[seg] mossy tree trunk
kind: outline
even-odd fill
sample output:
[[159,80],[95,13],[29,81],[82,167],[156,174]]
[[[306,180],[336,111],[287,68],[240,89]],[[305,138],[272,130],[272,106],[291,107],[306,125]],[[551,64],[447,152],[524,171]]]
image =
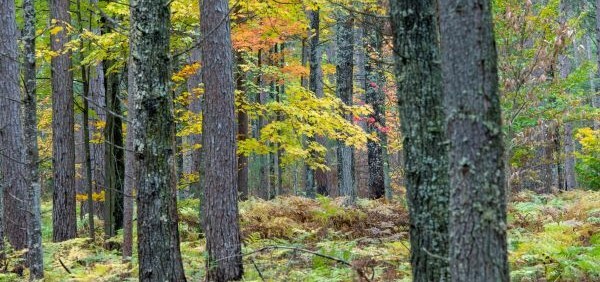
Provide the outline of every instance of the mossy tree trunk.
[[504,154],[501,121],[501,111],[498,92],[497,58],[492,19],[491,2],[486,0],[470,0],[458,1],[442,0],[439,5],[442,60],[442,71],[446,111],[446,130],[449,141],[450,208],[449,235],[450,249],[449,264],[452,281],[509,281],[506,234],[506,208],[504,172]]
[[136,177],[137,188],[139,277],[141,281],[185,281],[179,246],[179,238],[176,197],[175,144],[175,125],[172,94],[170,84],[171,74],[169,48],[170,9],[168,0],[131,0],[131,23],[130,38],[131,70],[130,93],[133,104],[134,118],[132,126],[135,159],[138,170]]
[[437,3],[433,0],[414,1],[408,0],[392,1],[391,11],[394,40],[394,51],[396,55],[396,77],[398,86],[397,93],[403,139],[404,164],[410,220],[411,262],[414,281],[449,281],[449,272],[447,258],[449,253],[448,238],[448,222],[449,184],[447,151],[445,127],[444,100],[442,86],[437,16],[436,11]]

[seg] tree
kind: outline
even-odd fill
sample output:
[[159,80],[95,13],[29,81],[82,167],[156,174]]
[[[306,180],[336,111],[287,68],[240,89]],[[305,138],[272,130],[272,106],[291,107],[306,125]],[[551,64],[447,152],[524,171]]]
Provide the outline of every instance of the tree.
[[53,117],[52,122],[53,142],[53,218],[53,241],[59,242],[74,238],[76,235],[75,166],[74,119],[73,88],[73,76],[71,68],[71,52],[64,48],[68,40],[67,27],[70,23],[69,0],[50,0],[50,13],[52,22],[55,28],[50,37],[52,50],[58,54],[51,59],[52,79],[52,102]]
[[413,1],[391,1],[391,13],[396,63],[397,95],[401,118],[401,128],[404,139],[403,144],[407,197],[410,215],[411,264],[414,281],[449,281],[448,263],[444,258],[448,257],[448,218],[449,184],[447,150],[445,131],[444,97],[442,91],[442,84],[437,16],[436,11],[437,3],[433,0]]
[[[337,84],[336,92],[338,97],[347,105],[352,105],[353,91],[353,69],[354,63],[353,59],[354,51],[354,34],[353,30],[354,24],[354,18],[349,15],[344,11],[340,11],[337,18],[336,42],[337,48],[337,62],[336,66]],[[354,181],[354,159],[352,147],[345,145],[344,141],[338,141],[338,179],[339,195],[346,197],[346,204],[354,204],[357,196]],[[346,119],[351,120],[352,116],[347,114]]]
[[4,193],[0,196],[4,197],[4,228],[9,241],[15,249],[22,249],[27,247],[25,201],[27,196],[28,186],[23,172],[25,168],[25,147],[23,141],[23,127],[21,119],[21,99],[19,73],[16,15],[14,0],[0,2],[0,14],[2,27],[0,31],[0,161],[0,173],[3,178]]
[[490,1],[482,0],[448,1],[444,0],[439,4],[444,101],[446,108],[446,130],[449,146],[450,201],[449,240],[450,246],[449,263],[452,280],[459,281],[509,281],[506,238],[506,209],[501,118],[498,90],[497,59],[495,44]]
[[24,0],[23,5],[25,22],[23,35],[24,47],[24,66],[23,70],[24,84],[23,114],[24,128],[24,139],[26,150],[26,160],[27,184],[29,184],[27,202],[27,246],[28,250],[27,259],[30,272],[30,279],[43,279],[44,275],[41,224],[41,212],[40,208],[41,194],[41,183],[39,173],[39,153],[37,139],[38,135],[37,126],[36,71],[35,44],[36,32],[35,33],[36,14],[33,0]]
[[165,0],[131,0],[130,19],[131,26],[130,33],[131,74],[130,91],[134,114],[132,124],[135,161],[138,169],[136,176],[138,216],[138,241],[139,275],[141,281],[185,281],[179,246],[179,236],[176,198],[175,145],[175,127],[172,95],[170,85],[171,74],[169,49],[170,45],[170,2]]
[[201,32],[203,36],[202,47],[202,79],[205,86],[202,130],[204,171],[203,185],[205,198],[203,205],[203,220],[208,258],[206,262],[208,281],[228,281],[241,279],[243,274],[237,196],[236,118],[234,104],[233,53],[231,39],[228,0],[203,0],[201,7]]
[[387,191],[390,191],[388,173],[386,166],[388,158],[387,153],[387,131],[385,115],[385,95],[383,88],[385,85],[385,77],[381,70],[383,37],[382,23],[374,17],[370,16],[366,20],[371,29],[364,43],[365,61],[365,79],[363,80],[365,92],[365,102],[373,107],[373,112],[367,119],[367,131],[376,136],[380,140],[369,140],[367,144],[367,157],[369,177],[368,182],[369,198],[376,199],[384,197]]
[[[309,29],[310,27],[309,56],[309,90],[316,94],[320,98],[323,94],[322,71],[322,60],[320,44],[320,11],[318,8],[315,10],[308,11],[308,15],[310,22]],[[326,189],[322,189],[322,186],[317,187],[315,169],[311,167],[307,164],[305,167],[305,187],[306,197],[314,198],[317,192],[325,196],[328,192]],[[307,143],[316,142],[314,136],[309,136],[306,141]],[[321,188],[319,192],[317,188]]]

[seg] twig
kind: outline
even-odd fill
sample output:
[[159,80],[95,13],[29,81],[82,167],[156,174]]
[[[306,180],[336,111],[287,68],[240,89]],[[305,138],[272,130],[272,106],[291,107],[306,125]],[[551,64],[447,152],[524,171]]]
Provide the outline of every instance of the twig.
[[253,265],[258,273],[260,278],[261,278],[262,281],[266,281],[265,280],[262,273],[255,262],[251,257],[250,259]]
[[59,257],[58,259],[62,267],[70,274],[72,274],[72,273],[69,269],[63,262]]

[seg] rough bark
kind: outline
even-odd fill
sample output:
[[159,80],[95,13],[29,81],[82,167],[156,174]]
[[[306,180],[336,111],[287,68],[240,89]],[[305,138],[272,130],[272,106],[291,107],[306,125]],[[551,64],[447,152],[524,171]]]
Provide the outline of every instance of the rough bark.
[[40,208],[41,194],[41,185],[39,173],[39,153],[37,141],[37,115],[36,82],[35,42],[36,34],[35,29],[36,17],[35,8],[33,0],[23,0],[23,6],[25,22],[23,35],[24,49],[24,66],[23,70],[24,84],[23,114],[24,132],[24,140],[26,149],[27,177],[28,190],[27,217],[27,246],[28,250],[27,257],[30,275],[30,280],[36,280],[43,279],[44,275],[43,268],[43,255],[41,225],[41,212]]
[[137,184],[139,277],[141,281],[185,281],[179,246],[179,236],[176,198],[175,145],[175,126],[173,104],[169,81],[171,76],[169,48],[170,9],[168,0],[131,0],[130,20],[131,24],[130,37],[131,70],[132,96],[134,118],[132,126],[135,160],[138,170]]
[[450,252],[449,260],[450,274],[453,281],[509,281],[506,234],[506,208],[501,120],[501,114],[498,91],[497,58],[494,37],[491,7],[490,0],[470,0],[458,1],[442,0],[439,6],[443,81],[446,110],[446,133],[449,140],[450,210],[449,232]]
[[206,248],[208,255],[206,263],[208,281],[228,281],[241,279],[243,274],[238,208],[237,203],[237,178],[236,129],[234,102],[233,55],[231,39],[228,0],[203,0],[201,7],[201,32],[205,36],[202,46],[202,54],[203,80],[205,85],[203,123],[203,159],[205,164],[204,191],[205,195],[204,210],[204,227],[206,238]]
[[401,127],[403,138],[404,168],[410,217],[411,263],[414,281],[449,281],[448,256],[448,213],[449,191],[448,161],[445,131],[444,98],[442,91],[442,86],[437,15],[435,0],[427,0],[419,1],[404,0],[392,2],[391,8],[392,26],[394,37],[394,51],[396,55],[396,71],[398,104],[400,111]]
[[[354,24],[354,19],[349,15],[340,12],[337,19],[336,41],[337,51],[337,61],[336,68],[337,82],[336,95],[347,105],[352,105],[353,92],[354,40],[354,34],[353,30]],[[338,141],[338,181],[339,195],[346,198],[346,204],[354,204],[356,200],[357,195],[354,183],[354,163],[353,148],[349,146],[345,145],[344,141]],[[352,116],[347,114],[345,118],[351,122]]]
[[365,102],[373,107],[373,112],[369,117],[367,124],[367,132],[376,134],[380,140],[379,141],[369,140],[367,144],[369,175],[368,187],[369,193],[369,198],[373,199],[384,198],[386,189],[385,165],[385,159],[384,150],[387,143],[387,137],[385,133],[385,94],[382,89],[385,83],[383,75],[379,69],[382,49],[382,40],[380,31],[376,29],[377,21],[371,19],[369,22],[373,29],[371,33],[367,35],[367,39],[365,43],[365,52],[367,52],[365,70]]
[[14,1],[0,1],[0,23],[2,27],[0,31],[0,161],[0,172],[4,181],[4,229],[9,242],[15,249],[19,250],[27,247],[26,218],[25,202],[27,198],[28,185],[26,176],[22,173],[25,169],[25,145],[23,141],[23,126],[21,118],[21,100],[16,21],[15,6]]
[[53,173],[54,177],[53,186],[53,241],[58,242],[68,240],[76,237],[76,205],[75,198],[76,190],[75,186],[74,123],[73,86],[73,76],[71,68],[71,52],[62,49],[69,40],[67,33],[66,25],[70,23],[69,0],[50,0],[50,15],[52,20],[57,26],[61,26],[62,30],[50,36],[51,44],[51,49],[60,54],[51,59],[52,86],[52,107],[53,117],[52,121],[53,143]]

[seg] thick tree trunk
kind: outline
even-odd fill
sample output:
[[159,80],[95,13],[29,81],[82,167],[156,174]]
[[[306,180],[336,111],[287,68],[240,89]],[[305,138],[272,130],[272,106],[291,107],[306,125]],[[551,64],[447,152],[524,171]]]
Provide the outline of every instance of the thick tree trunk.
[[201,31],[203,35],[212,34],[204,38],[202,46],[202,54],[203,80],[205,85],[203,125],[203,158],[205,166],[204,188],[205,192],[204,213],[204,228],[206,236],[206,248],[208,255],[206,263],[208,281],[228,281],[241,279],[243,274],[238,208],[237,203],[237,180],[236,129],[234,102],[233,55],[231,39],[228,0],[203,0],[201,7]]
[[170,9],[168,0],[131,0],[131,17],[130,44],[132,80],[131,96],[133,104],[134,118],[132,126],[135,159],[139,175],[137,182],[139,276],[141,281],[185,281],[179,246],[179,236],[176,198],[175,145],[175,126],[172,95],[169,82],[171,77],[169,45]]
[[71,52],[65,52],[64,47],[69,40],[66,25],[70,24],[69,0],[50,0],[50,15],[52,20],[56,21],[56,25],[63,27],[60,31],[50,37],[51,43],[51,49],[60,54],[51,59],[52,79],[52,105],[53,117],[52,121],[53,141],[53,173],[54,177],[53,186],[53,241],[60,242],[76,237],[76,205],[75,198],[76,190],[75,186],[74,121],[73,86],[73,76],[71,68]]
[[[353,93],[354,39],[354,19],[349,15],[340,13],[337,19],[336,42],[338,55],[336,68],[337,80],[337,89],[336,87],[337,96],[347,105],[352,105]],[[346,198],[346,204],[354,204],[356,200],[357,195],[354,182],[354,163],[353,148],[349,146],[345,145],[344,141],[338,141],[338,181],[339,195]],[[345,118],[351,122],[352,116],[348,114]]]
[[106,67],[104,71],[105,76],[106,104],[109,113],[106,118],[106,125],[104,129],[105,149],[105,166],[104,180],[105,186],[104,228],[106,239],[115,236],[117,230],[123,227],[123,199],[124,165],[124,157],[121,113],[121,108],[120,101],[118,97],[120,80],[120,75],[116,72],[109,73],[112,62],[106,61],[102,64]]
[[27,247],[26,221],[27,217],[26,208],[27,193],[29,189],[26,176],[22,173],[25,169],[25,145],[23,141],[23,127],[21,118],[21,100],[16,20],[14,1],[0,1],[0,45],[0,172],[4,182],[4,228],[10,244],[17,250],[23,249]]
[[446,130],[449,141],[450,209],[449,231],[450,235],[450,275],[453,281],[509,281],[506,234],[506,204],[504,183],[503,145],[501,123],[501,112],[498,91],[497,57],[494,39],[491,4],[488,0],[472,0],[458,1],[442,0],[439,5],[442,58],[442,71],[446,111]]
[[24,47],[24,68],[23,72],[24,82],[23,116],[24,130],[24,140],[26,149],[27,177],[28,190],[27,215],[27,246],[28,250],[27,257],[30,274],[30,279],[43,279],[44,275],[43,268],[43,258],[40,203],[41,199],[41,185],[39,173],[39,153],[37,139],[37,120],[36,77],[35,42],[36,34],[35,30],[36,18],[35,8],[33,0],[23,0],[23,6],[25,22],[23,35]]
[[448,237],[448,219],[449,183],[447,149],[445,131],[444,99],[442,91],[442,84],[437,16],[436,11],[437,4],[435,0],[427,0],[419,1],[403,0],[392,2],[391,11],[394,40],[394,49],[396,56],[396,75],[398,86],[397,92],[403,138],[404,165],[410,220],[411,262],[414,281],[449,281],[449,272],[447,258],[449,254]]

